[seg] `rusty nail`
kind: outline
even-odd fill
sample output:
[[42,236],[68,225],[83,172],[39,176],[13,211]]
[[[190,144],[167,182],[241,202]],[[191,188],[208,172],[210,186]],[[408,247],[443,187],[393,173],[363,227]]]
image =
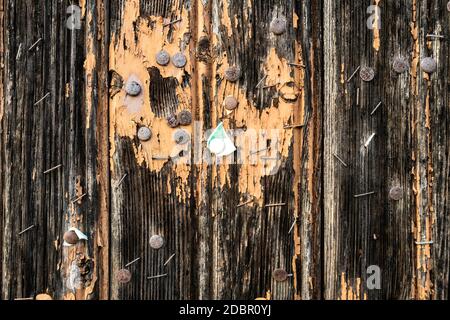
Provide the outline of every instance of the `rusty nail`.
[[175,67],[179,68],[183,68],[187,63],[187,59],[185,55],[183,53],[179,52],[172,57],[172,63],[173,63]]
[[294,124],[290,125],[286,125],[282,128],[286,129],[295,128],[300,128],[305,126],[305,124]]
[[370,114],[371,115],[373,115],[380,106],[381,106],[382,102],[380,101],[375,107]]
[[174,132],[173,138],[176,143],[180,145],[183,145],[189,142],[190,140],[190,136],[188,132],[182,129],[180,129]]
[[348,166],[344,161],[344,160],[340,158],[337,154],[333,153],[333,156],[340,162],[345,166],[343,167],[347,167]]
[[30,226],[23,230],[18,233],[18,235],[21,235],[26,232],[36,227],[35,226],[34,224]]
[[34,106],[38,105],[38,104],[46,99],[50,94],[50,93],[49,91],[46,95],[34,103]]
[[286,32],[287,27],[287,23],[285,18],[283,17],[278,17],[274,19],[273,19],[271,23],[270,24],[269,31],[276,35],[280,35]]
[[288,274],[284,269],[277,269],[273,271],[273,277],[275,281],[282,282],[286,281],[288,278],[289,277],[293,276],[292,274]]
[[370,192],[359,194],[354,195],[354,198],[364,197],[370,195],[375,194],[375,191],[372,191]]
[[75,203],[83,198],[88,194],[86,193],[83,194],[71,201],[73,203]]
[[261,152],[270,150],[272,148],[268,147],[266,148],[261,149],[254,151],[250,152],[250,155],[253,155]]
[[435,72],[437,68],[437,64],[435,60],[431,57],[427,57],[423,59],[422,58],[420,65],[423,71],[427,72],[425,73],[430,73],[430,74]]
[[77,243],[80,239],[79,238],[75,231],[71,230],[67,231],[66,231],[63,236],[64,241],[68,243],[69,244],[73,245]]
[[179,126],[179,122],[177,117],[176,114],[170,114],[170,115],[166,117],[166,120],[170,128],[175,128]]
[[372,81],[374,79],[375,73],[375,72],[372,68],[368,67],[365,66],[360,69],[360,77],[363,81],[368,82]]
[[131,96],[138,96],[141,92],[141,85],[137,82],[133,80],[126,83],[125,89],[126,93]]
[[126,177],[127,175],[127,173],[125,173],[119,181],[116,186],[117,189],[122,183]]
[[254,200],[253,198],[245,202],[238,204],[237,207],[238,208],[242,207],[255,201]]
[[164,238],[162,236],[158,235],[153,235],[150,239],[150,247],[154,249],[159,249],[163,247],[164,243]]
[[190,111],[186,110],[183,110],[178,113],[177,118],[180,124],[180,125],[185,126],[190,125],[192,122],[192,115]]
[[226,109],[228,110],[232,110],[236,109],[239,103],[237,99],[235,97],[231,96],[227,96],[224,100],[223,104]]
[[175,253],[171,255],[166,261],[163,265],[164,266],[165,266],[175,257],[176,253]]
[[421,242],[416,241],[415,244],[418,245],[430,245],[434,243],[433,241],[419,241]]
[[375,137],[376,133],[373,133],[367,140],[364,145],[365,148],[368,148],[369,145],[374,137]]
[[284,206],[287,204],[285,203],[274,203],[272,204],[266,204],[265,207],[271,207]]
[[289,62],[288,65],[293,66],[300,68],[306,68],[306,65],[302,64],[295,63]]
[[278,81],[277,83],[269,85],[264,86],[261,88],[266,89],[275,87],[280,84]]
[[159,65],[163,66],[167,66],[170,61],[170,56],[168,52],[164,50],[160,50],[156,55],[156,61]]
[[241,76],[241,69],[235,66],[230,66],[225,72],[224,76],[226,80],[231,81],[229,82],[234,82],[238,81]]
[[16,60],[19,60],[21,56],[22,50],[22,43],[20,43],[18,49],[16,57]]
[[356,105],[359,106],[360,89],[358,86],[356,93]]
[[163,24],[163,27],[166,27],[170,25],[174,24],[178,22],[180,22],[183,20],[180,18],[177,19]]
[[143,141],[147,141],[151,139],[152,135],[152,132],[150,128],[146,127],[141,127],[138,129],[138,133],[137,133],[139,140]]
[[290,234],[294,228],[297,222],[297,216],[296,218],[295,216],[294,221],[291,226],[288,232],[288,234]]
[[436,38],[443,39],[446,37],[442,35],[431,34],[427,34],[426,37],[429,38]]
[[125,268],[130,266],[131,265],[135,263],[141,259],[141,257],[139,257],[135,259],[125,265]]
[[391,198],[393,200],[397,201],[401,199],[403,195],[403,189],[399,186],[395,186],[391,188],[389,192],[389,198]]
[[402,73],[406,72],[409,68],[409,64],[407,60],[404,57],[400,56],[395,58],[394,59],[392,66],[393,70],[398,73]]
[[121,283],[126,283],[130,282],[132,276],[130,271],[126,269],[121,269],[117,272],[116,276],[116,280]]
[[169,157],[167,156],[160,155],[159,155],[152,156],[152,159],[155,160],[169,160]]
[[62,164],[60,164],[47,170],[42,173],[47,174],[60,168],[61,166],[62,168]]
[[258,83],[255,87],[255,88],[259,88],[263,82],[267,77],[267,75],[264,75],[263,77]]
[[28,51],[30,51],[38,45],[42,40],[42,38],[40,38],[30,47],[29,47]]
[[166,273],[164,274],[163,274],[152,276],[147,277],[148,280],[153,279],[165,277],[169,274]]
[[358,66],[354,72],[352,74],[347,80],[347,83],[350,82],[350,81],[356,74],[359,70],[360,68],[360,66]]

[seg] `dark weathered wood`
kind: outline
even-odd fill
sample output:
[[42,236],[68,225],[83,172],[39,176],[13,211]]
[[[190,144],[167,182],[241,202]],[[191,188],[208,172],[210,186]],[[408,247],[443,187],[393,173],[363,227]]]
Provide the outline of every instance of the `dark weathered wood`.
[[[107,145],[107,127],[103,126],[107,108],[104,97],[106,79],[104,38],[99,36],[105,22],[101,18],[103,5],[97,5],[95,1],[87,1],[82,9],[83,15],[82,29],[72,31],[66,28],[66,11],[70,1],[57,2],[5,1],[4,40],[5,73],[2,99],[4,103],[1,121],[1,144],[2,200],[2,269],[5,276],[2,283],[1,297],[5,299],[33,296],[40,293],[47,293],[56,299],[76,297],[80,299],[97,297],[98,266],[103,264],[97,245],[103,235],[96,230],[101,217],[108,214],[104,205],[102,214],[99,210],[99,203],[107,204],[108,167],[100,167],[106,158],[100,146]],[[69,249],[62,247],[62,235],[69,226],[76,226],[89,235],[88,243],[81,242],[75,247]],[[76,259],[82,272],[80,289],[73,292],[66,287],[70,266]],[[91,61],[93,69],[89,75],[83,66],[86,58],[91,55],[95,57]],[[37,226],[19,236],[19,232],[33,224]],[[63,165],[45,175],[44,171],[58,165]],[[71,201],[84,193],[85,197],[75,203]],[[108,229],[107,220],[103,227]],[[17,54],[21,46],[21,55]]]
[[[55,299],[414,299],[449,299],[449,196],[449,55],[450,19],[446,0],[340,0],[311,1],[289,0],[144,0],[26,1],[0,0],[0,280],[0,299],[29,298],[45,292]],[[207,137],[221,121],[237,147],[235,154],[219,160],[207,150]],[[185,68],[157,65],[154,55],[164,48],[171,56],[180,51],[188,58]],[[70,248],[62,246],[64,232],[74,225],[90,237]],[[165,117],[183,110],[191,111],[193,124],[170,129]],[[81,29],[67,29],[70,4],[81,6]],[[369,289],[367,267],[375,265],[381,268],[381,289]],[[274,17],[286,17],[287,31],[278,36],[269,31]],[[433,75],[421,71],[420,60],[431,55],[439,66]],[[126,94],[123,86],[131,80],[139,81],[143,92],[137,98]],[[406,73],[398,74],[392,69],[393,60],[402,55],[410,65]],[[177,145],[172,135],[181,128],[191,135],[191,144]],[[367,22],[376,6],[381,10],[381,28],[368,28]],[[226,81],[224,74],[229,65],[242,69],[238,82]],[[375,69],[375,79],[364,83],[356,69],[366,66]],[[145,125],[153,130],[150,141],[139,141],[136,130]],[[276,282],[272,272],[279,267],[293,274],[285,282]],[[234,96],[240,105],[230,113],[222,105],[227,96]],[[152,235],[163,235],[166,244],[157,251],[149,243]],[[133,274],[130,283],[120,283],[116,277],[123,267]],[[388,197],[391,187],[402,188],[402,198],[397,201]],[[77,289],[69,282],[80,274]],[[428,38],[427,34],[439,34],[445,38]]]

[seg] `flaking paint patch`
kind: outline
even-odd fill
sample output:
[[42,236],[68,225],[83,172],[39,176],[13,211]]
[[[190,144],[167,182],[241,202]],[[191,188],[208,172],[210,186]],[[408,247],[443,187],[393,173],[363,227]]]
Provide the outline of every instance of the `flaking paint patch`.
[[[135,97],[127,96],[123,90],[110,99],[111,108],[110,117],[110,136],[111,148],[110,152],[111,170],[114,171],[115,136],[127,137],[138,143],[133,147],[138,165],[145,166],[154,172],[159,172],[168,161],[152,158],[162,156],[166,157],[173,156],[176,151],[176,145],[173,139],[173,134],[176,130],[169,127],[164,118],[159,118],[151,111],[149,86],[150,82],[149,68],[157,66],[163,78],[173,77],[181,84],[186,71],[191,72],[190,58],[184,69],[177,68],[170,63],[164,67],[160,67],[156,62],[156,53],[162,49],[166,50],[171,56],[181,51],[189,58],[188,45],[185,41],[190,32],[189,27],[189,15],[186,10],[181,11],[174,7],[173,9],[174,15],[181,18],[181,22],[172,26],[172,35],[173,41],[169,42],[167,38],[169,28],[163,27],[164,19],[156,16],[140,17],[138,0],[125,1],[123,12],[123,21],[121,29],[110,44],[110,69],[121,75],[125,82],[132,76],[137,77],[142,85],[141,96]],[[180,179],[177,179],[177,194],[181,199],[190,196],[186,187],[190,170],[189,163],[178,163],[174,164],[174,171]],[[190,109],[191,103],[189,88],[184,89],[178,85],[176,92],[179,103],[178,110]],[[139,142],[136,137],[137,130],[140,125],[150,126],[153,134],[152,140],[145,142]],[[192,135],[192,126],[182,127]],[[136,99],[143,102],[140,107],[136,107]]]
[[[232,128],[231,121],[236,128],[246,127],[247,131],[235,141],[240,150],[244,164],[240,169],[239,189],[240,193],[253,195],[262,206],[262,193],[261,178],[272,174],[289,155],[289,148],[292,143],[293,129],[283,129],[284,124],[290,123],[293,119],[294,110],[298,107],[296,103],[290,103],[280,99],[277,107],[273,105],[269,108],[260,111],[247,99],[244,91],[235,83],[228,83],[224,81],[217,91],[215,98],[219,106],[219,116],[227,114],[222,101],[232,93],[239,102],[239,107],[234,110],[233,116],[224,119],[225,128]],[[288,61],[278,56],[275,48],[271,48],[264,66],[264,71],[267,75],[266,86],[275,84],[278,90],[284,83],[295,81],[291,73],[292,68],[288,65]],[[226,160],[217,167],[219,185],[223,187],[228,181],[227,177],[229,164]],[[223,61],[219,61],[217,72],[221,77],[230,64],[224,57]],[[252,151],[264,149],[267,145],[267,140],[271,140],[271,151],[261,153],[248,157]],[[272,158],[280,157],[280,160],[261,161],[261,155]],[[296,83],[300,91],[304,85]],[[251,130],[256,133],[253,137],[251,132],[247,134]],[[250,143],[253,138],[256,143]]]
[[[376,52],[378,52],[380,48],[380,30],[378,27],[378,20],[379,16],[375,14],[375,18],[373,32],[373,48],[374,48]],[[379,4],[381,0],[375,0],[375,6],[379,7]]]

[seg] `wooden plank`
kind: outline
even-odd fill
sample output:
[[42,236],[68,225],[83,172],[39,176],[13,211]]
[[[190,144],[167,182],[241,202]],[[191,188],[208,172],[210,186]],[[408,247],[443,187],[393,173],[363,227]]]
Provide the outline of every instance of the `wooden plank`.
[[[294,219],[295,206],[293,182],[293,153],[294,129],[283,129],[284,125],[299,120],[304,98],[299,94],[302,88],[301,71],[288,62],[302,63],[303,56],[298,56],[296,42],[297,15],[293,1],[253,1],[249,2],[233,1],[212,1],[212,30],[211,39],[214,61],[209,79],[213,79],[210,96],[212,106],[206,111],[211,122],[204,129],[215,128],[222,120],[225,128],[234,131],[234,141],[238,149],[237,154],[219,162],[213,157],[212,167],[206,178],[211,188],[209,202],[211,212],[205,225],[213,232],[212,242],[208,245],[213,248],[214,256],[210,262],[213,273],[210,279],[213,287],[209,297],[220,299],[253,299],[270,291],[273,299],[292,299],[294,295],[293,278],[277,283],[271,276],[277,267],[293,273],[294,240],[292,235],[288,232]],[[270,24],[275,17],[285,17],[288,29],[284,35],[276,36],[269,31]],[[223,73],[232,65],[241,69],[241,78],[235,83],[226,80]],[[227,96],[233,96],[239,101],[239,107],[229,114],[222,104]],[[291,83],[295,92],[293,101],[287,101],[279,90],[286,90]],[[238,208],[239,203],[245,203],[249,198],[255,201]],[[250,154],[270,146],[272,150]]]
[[[398,76],[392,69],[392,58],[403,54],[414,70],[415,57],[412,53],[414,46],[410,25],[413,18],[411,1],[386,2],[376,1],[381,9],[381,28],[368,28],[367,22],[370,17],[367,11],[374,1],[325,1],[324,8],[325,105],[324,110],[324,262],[324,298],[329,299],[375,299],[388,298],[403,299],[413,297],[413,254],[414,246],[412,236],[412,181],[411,176],[413,147],[411,143],[412,97],[415,93],[412,87],[413,77],[406,72]],[[368,277],[367,268],[372,265],[380,266],[381,272],[381,289],[369,290],[366,284]],[[347,80],[359,66],[373,68],[376,74],[374,80],[369,82],[362,81],[358,73],[351,80]],[[400,186],[404,191],[402,201],[393,201],[388,197],[390,188]],[[353,196],[375,191],[375,194],[357,198]],[[381,100],[382,106],[372,114],[373,109]],[[369,144],[364,146],[373,134],[377,134]],[[344,166],[335,155],[344,160],[348,166]]]
[[[59,2],[47,1],[38,4],[10,1],[4,1],[5,15],[4,28],[5,61],[4,112],[1,120],[2,176],[2,219],[4,232],[2,236],[3,253],[2,258],[3,281],[1,295],[5,299],[32,297],[40,293],[48,293],[54,298],[85,299],[97,296],[98,267],[105,262],[93,240],[107,235],[97,233],[97,219],[107,212],[99,213],[99,203],[107,203],[105,188],[107,167],[99,168],[97,146],[106,142],[107,128],[99,126],[104,120],[107,105],[101,103],[104,90],[99,84],[105,83],[106,72],[102,70],[103,61],[97,55],[100,51],[99,31],[103,26],[104,20],[93,21],[92,16],[97,9],[94,1],[82,2],[85,6],[81,8],[82,28],[71,30],[67,28],[67,10],[70,1]],[[62,234],[71,226],[76,226],[89,236],[89,241],[70,248],[62,247]],[[92,69],[91,78],[87,79],[83,65],[89,55]],[[36,226],[25,233],[18,234],[31,225]],[[85,27],[85,16],[90,17],[89,27]],[[85,197],[75,202],[71,201],[85,193]],[[74,279],[75,289],[68,282],[69,278]],[[54,166],[58,168],[44,173]],[[106,223],[103,230],[109,230]]]
[[[183,146],[175,145],[173,138],[174,130],[167,125],[166,117],[173,112],[179,112],[184,109],[191,110],[192,63],[190,55],[191,13],[194,4],[187,1],[170,0],[153,2],[133,0],[111,2],[111,40],[109,69],[114,79],[119,79],[125,83],[133,78],[141,84],[142,92],[138,97],[127,96],[119,87],[117,93],[111,87],[110,108],[111,175],[112,196],[111,201],[111,249],[114,253],[111,257],[111,299],[184,299],[195,298],[193,255],[196,249],[195,229],[193,223],[190,160],[190,151],[186,149],[182,157],[178,157]],[[187,56],[186,68],[177,68],[171,63],[164,67],[156,64],[156,54],[164,48],[171,56],[180,51]],[[116,279],[118,272],[128,263],[138,257],[142,259],[128,268],[133,275],[129,284],[119,283]],[[139,126],[148,126],[153,132],[151,141],[142,142],[136,137]],[[150,247],[150,239],[154,234],[165,238],[165,246],[157,251]],[[176,255],[169,265],[164,266],[164,262],[175,252]],[[193,125],[181,127],[191,134]],[[165,25],[178,17],[180,22]],[[162,274],[168,275],[160,278],[146,279]]]

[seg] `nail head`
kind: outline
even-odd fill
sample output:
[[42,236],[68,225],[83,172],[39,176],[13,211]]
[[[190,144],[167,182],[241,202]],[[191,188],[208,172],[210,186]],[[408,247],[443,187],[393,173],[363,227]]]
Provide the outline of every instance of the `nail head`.
[[163,247],[164,243],[164,238],[162,236],[158,235],[153,235],[150,239],[150,247],[154,249],[159,249]]
[[79,239],[76,233],[72,230],[65,232],[63,236],[64,241],[68,243],[73,245],[77,243]]
[[168,64],[170,61],[170,56],[168,52],[164,50],[160,50],[156,55],[156,61],[159,65],[164,66],[168,65]]
[[450,13],[450,0],[447,4],[447,9]]
[[368,67],[361,67],[360,72],[360,77],[363,81],[368,82],[372,81],[373,80],[375,75],[375,71],[372,68]]
[[228,110],[233,110],[237,108],[238,104],[238,102],[236,98],[232,96],[227,96],[224,100],[223,105],[224,103],[224,107]]
[[177,117],[176,114],[170,114],[166,119],[169,126],[169,127],[174,128],[178,127],[179,126],[179,122]]
[[284,269],[277,269],[273,271],[273,277],[275,281],[282,282],[286,281],[289,275],[288,274]]
[[128,95],[132,96],[136,96],[140,94],[141,92],[141,85],[137,82],[133,80],[132,81],[128,81],[125,87],[125,90]]
[[117,272],[116,276],[116,280],[121,283],[126,283],[130,282],[132,276],[130,271],[126,269],[121,269]]
[[389,196],[392,200],[398,201],[398,200],[402,199],[403,195],[403,189],[399,186],[395,186],[390,189]]
[[152,135],[152,132],[150,128],[146,127],[140,127],[138,130],[138,136],[139,140],[143,141],[147,141],[151,139]]
[[175,132],[173,137],[175,142],[180,145],[183,145],[189,142],[190,140],[190,136],[188,132],[182,129],[180,129]]
[[271,32],[276,35],[280,35],[286,32],[287,27],[287,23],[285,18],[283,17],[280,17],[273,19],[270,25],[270,32]]
[[225,79],[231,82],[234,82],[238,81],[241,76],[241,69],[235,66],[230,66],[225,72]]
[[183,126],[190,125],[192,122],[192,115],[190,111],[186,110],[183,110],[179,112],[177,118],[179,122],[179,124]]
[[407,60],[403,57],[397,57],[395,58],[394,59],[393,64],[392,66],[394,71],[400,74],[406,72],[409,68],[409,64]]
[[437,68],[437,64],[435,60],[431,57],[427,57],[422,59],[420,65],[423,71],[424,71],[427,73],[431,73],[435,72]]
[[187,62],[187,58],[186,57],[183,53],[179,52],[172,57],[172,63],[173,63],[175,67],[179,68],[183,68],[185,66]]

